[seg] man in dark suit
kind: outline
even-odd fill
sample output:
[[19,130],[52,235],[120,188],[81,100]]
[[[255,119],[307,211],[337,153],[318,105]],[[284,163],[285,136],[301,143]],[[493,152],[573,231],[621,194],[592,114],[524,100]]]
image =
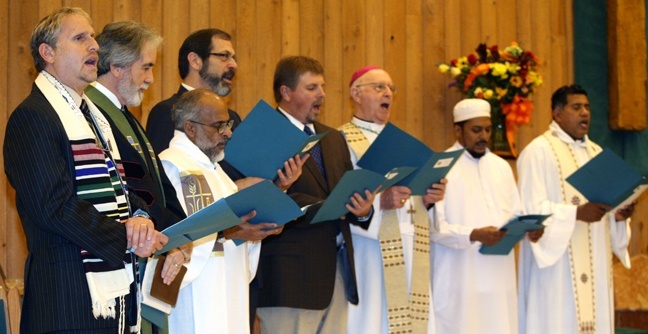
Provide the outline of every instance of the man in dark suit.
[[[263,240],[259,270],[260,296],[257,312],[261,320],[262,333],[342,333],[346,332],[347,301],[356,304],[358,300],[354,270],[353,247],[348,223],[360,224],[367,223],[371,217],[374,194],[366,190],[364,196],[358,193],[354,194],[346,208],[351,212],[341,219],[311,225],[310,222],[317,210],[317,206],[311,207],[303,217],[286,225],[282,234],[269,237]],[[311,150],[311,158],[307,160],[301,176],[286,192],[301,206],[310,205],[326,199],[346,171],[353,169],[345,139],[339,132],[317,121],[325,94],[323,88],[324,82],[322,65],[314,59],[299,56],[284,58],[278,63],[274,78],[274,92],[279,111],[292,124],[309,134],[327,132],[326,136]]]
[[[99,45],[98,80],[86,88],[85,92],[110,123],[120,153],[129,190],[133,192],[146,201],[158,229],[162,230],[186,217],[172,186],[140,123],[128,110],[127,106],[140,106],[145,91],[154,81],[153,74],[157,53],[163,38],[153,29],[143,24],[132,21],[119,21],[107,24],[97,38]],[[189,251],[181,252],[178,248],[167,253],[162,273],[164,282],[170,282],[174,280],[182,264],[189,261]],[[150,318],[151,312],[158,314],[157,318],[163,314],[142,304],[144,318]],[[144,321],[143,326],[148,329],[150,324]]]
[[17,207],[25,233],[29,252],[25,268],[25,288],[21,324],[21,333],[65,332],[84,333],[109,333],[138,331],[138,303],[136,289],[136,256],[147,256],[163,247],[169,239],[155,230],[153,222],[148,218],[146,204],[134,194],[128,192],[120,175],[121,164],[112,133],[102,115],[82,92],[97,76],[97,46],[89,15],[79,8],[62,8],[42,19],[34,29],[30,43],[36,69],[40,72],[29,95],[13,112],[7,125],[4,149],[5,172],[16,193]]
[[[180,96],[189,90],[200,88],[211,90],[221,97],[226,97],[231,93],[232,83],[237,67],[237,61],[230,34],[218,29],[202,29],[194,32],[187,37],[179,50],[178,63],[179,72],[183,81],[177,93],[168,99],[162,101],[153,107],[147,121],[147,131],[154,149],[158,153],[169,147],[169,142],[174,134],[174,128],[171,116],[172,107],[177,101]],[[241,121],[240,117],[235,111],[228,109],[230,119],[234,121],[232,132]]]

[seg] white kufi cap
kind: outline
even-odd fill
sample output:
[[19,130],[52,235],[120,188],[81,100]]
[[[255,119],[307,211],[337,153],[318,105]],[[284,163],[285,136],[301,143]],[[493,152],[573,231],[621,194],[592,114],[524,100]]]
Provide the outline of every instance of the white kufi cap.
[[475,118],[482,117],[491,117],[491,105],[485,100],[472,98],[474,99],[465,99],[457,103],[454,108],[453,113],[454,119],[454,123],[456,123]]

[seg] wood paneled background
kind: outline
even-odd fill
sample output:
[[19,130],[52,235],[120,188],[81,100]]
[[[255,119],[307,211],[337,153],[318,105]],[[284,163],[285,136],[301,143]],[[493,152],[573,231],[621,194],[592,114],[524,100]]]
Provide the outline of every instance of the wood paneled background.
[[[180,80],[177,70],[177,55],[180,44],[189,33],[200,28],[217,27],[229,32],[240,60],[230,106],[244,116],[260,98],[273,103],[272,78],[275,64],[282,56],[301,54],[316,58],[324,64],[327,96],[322,121],[335,127],[350,119],[352,113],[348,90],[349,77],[359,67],[370,64],[381,66],[389,72],[398,88],[391,118],[394,123],[425,142],[434,150],[442,150],[453,144],[451,109],[461,96],[446,87],[451,80],[438,72],[435,64],[473,52],[479,42],[504,46],[515,40],[524,48],[534,51],[541,59],[544,84],[534,98],[535,108],[531,125],[522,127],[518,135],[518,146],[520,150],[533,138],[544,131],[550,121],[550,95],[557,87],[573,81],[572,5],[570,0],[533,1],[527,0],[190,0],[0,0],[0,94],[5,97],[0,102],[0,144],[4,137],[6,121],[10,113],[28,93],[35,75],[28,43],[33,26],[46,14],[61,6],[78,6],[86,10],[94,20],[94,28],[98,32],[110,21],[129,19],[140,21],[158,30],[165,37],[155,70],[155,82],[147,92],[141,110],[133,110],[145,120],[151,107],[177,90]],[[0,163],[0,263],[11,278],[22,278],[26,252],[25,241],[16,211],[14,194],[4,175],[3,163]],[[648,252],[648,230],[641,228],[648,217],[648,210],[639,208],[635,218],[631,253]]]

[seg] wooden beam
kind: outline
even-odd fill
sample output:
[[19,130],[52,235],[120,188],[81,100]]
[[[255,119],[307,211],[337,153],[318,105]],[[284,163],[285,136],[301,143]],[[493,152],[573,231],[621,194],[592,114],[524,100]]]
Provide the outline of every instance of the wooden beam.
[[607,5],[609,85],[609,97],[610,101],[609,118],[610,128],[617,130],[632,130],[637,131],[646,129],[646,84],[647,74],[646,67],[645,0],[608,0]]

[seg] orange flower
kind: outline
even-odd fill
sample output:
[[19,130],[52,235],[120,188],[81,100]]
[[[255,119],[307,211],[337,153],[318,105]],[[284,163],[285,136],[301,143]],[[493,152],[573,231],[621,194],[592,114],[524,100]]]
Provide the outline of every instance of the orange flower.
[[490,71],[490,66],[486,63],[482,63],[472,69],[466,78],[465,82],[464,83],[464,91],[467,91],[476,77],[487,73]]

